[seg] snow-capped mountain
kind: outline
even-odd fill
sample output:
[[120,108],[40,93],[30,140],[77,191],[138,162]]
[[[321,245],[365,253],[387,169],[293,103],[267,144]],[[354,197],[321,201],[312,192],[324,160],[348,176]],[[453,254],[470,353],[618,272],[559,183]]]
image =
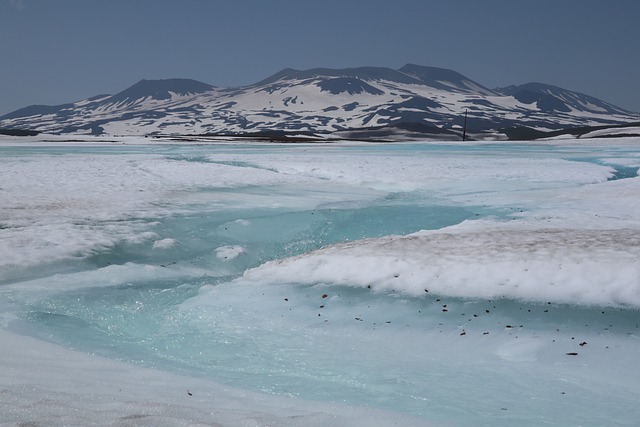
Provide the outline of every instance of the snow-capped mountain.
[[284,70],[255,84],[237,88],[220,88],[188,79],[143,80],[115,95],[101,95],[73,103],[56,106],[30,106],[0,117],[0,128],[28,130],[50,133],[68,133],[122,135],[312,135],[324,137],[391,138],[395,135],[459,139],[467,111],[467,133],[476,138],[500,137],[514,128],[528,128],[540,131],[550,131],[573,127],[615,125],[640,121],[640,114],[630,112],[592,97],[552,86],[534,83],[495,89],[490,89],[452,70],[408,64],[397,70],[377,67],[341,69]]

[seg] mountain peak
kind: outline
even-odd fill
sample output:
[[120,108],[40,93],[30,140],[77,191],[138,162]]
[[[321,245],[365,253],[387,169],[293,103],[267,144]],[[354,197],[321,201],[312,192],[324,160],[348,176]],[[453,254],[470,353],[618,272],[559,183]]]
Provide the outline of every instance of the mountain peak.
[[493,95],[495,92],[457,72],[449,69],[427,66],[423,66],[409,63],[397,70],[419,81],[423,84],[436,88],[446,90],[452,90],[467,93],[479,93],[485,95]]
[[172,93],[179,95],[197,94],[207,92],[215,87],[192,79],[181,79],[175,78],[173,79],[149,80],[143,79],[121,92],[111,97],[108,101],[111,102],[131,101],[150,97],[157,100],[171,99]]
[[411,64],[407,64],[397,70],[385,67],[377,67],[369,66],[353,68],[332,69],[328,68],[315,68],[304,70],[298,70],[290,68],[286,68],[256,84],[256,86],[267,85],[280,81],[295,80],[304,81],[312,79],[325,80],[338,78],[357,79],[365,82],[383,80],[395,83],[408,84],[420,84],[442,90],[466,93],[476,93],[484,95],[495,95],[495,92],[457,72],[449,69]]
[[325,68],[315,68],[304,70],[298,70],[287,68],[256,84],[261,85],[271,84],[281,80],[301,80],[318,79],[323,80],[335,78],[343,78],[358,79],[364,81],[386,80],[398,83],[419,84],[415,79],[406,74],[390,68],[366,66],[364,67],[335,69]]
[[520,85],[514,85],[503,88],[495,89],[498,93],[510,96],[525,104],[535,104],[540,110],[548,113],[561,112],[567,113],[573,110],[587,112],[613,114],[634,114],[623,109],[591,96],[558,87],[548,84],[536,82],[531,82]]

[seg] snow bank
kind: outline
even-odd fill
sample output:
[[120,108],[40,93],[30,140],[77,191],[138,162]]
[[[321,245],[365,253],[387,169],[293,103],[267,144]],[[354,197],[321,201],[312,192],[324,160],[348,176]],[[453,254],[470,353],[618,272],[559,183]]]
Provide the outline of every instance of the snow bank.
[[425,231],[406,236],[394,236],[333,245],[314,252],[283,260],[272,261],[254,269],[248,270],[238,282],[257,282],[265,284],[290,283],[316,284],[321,283],[366,287],[379,291],[396,291],[415,296],[431,293],[448,296],[471,298],[508,298],[532,301],[591,305],[640,307],[640,233],[632,229],[593,230],[530,228],[484,223],[482,228],[475,224],[465,224],[435,231]]

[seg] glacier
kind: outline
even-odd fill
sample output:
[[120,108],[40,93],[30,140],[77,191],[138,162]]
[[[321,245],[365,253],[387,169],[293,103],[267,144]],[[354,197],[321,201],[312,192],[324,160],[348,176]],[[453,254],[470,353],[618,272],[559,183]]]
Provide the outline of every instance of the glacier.
[[634,425],[639,417],[640,385],[638,311],[640,307],[640,138],[550,140],[533,143],[453,143],[449,142],[294,144],[150,141],[143,138],[40,137],[0,138],[0,425],[218,425],[231,426],[388,425],[521,426]]

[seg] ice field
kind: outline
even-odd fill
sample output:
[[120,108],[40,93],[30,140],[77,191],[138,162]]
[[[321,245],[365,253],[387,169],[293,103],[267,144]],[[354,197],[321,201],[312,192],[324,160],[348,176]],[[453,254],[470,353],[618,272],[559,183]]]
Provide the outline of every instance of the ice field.
[[259,144],[255,143],[151,144],[143,139],[79,142],[0,138],[0,426],[102,425],[107,426],[541,426],[636,426],[640,415],[640,138],[547,141],[542,143]]

